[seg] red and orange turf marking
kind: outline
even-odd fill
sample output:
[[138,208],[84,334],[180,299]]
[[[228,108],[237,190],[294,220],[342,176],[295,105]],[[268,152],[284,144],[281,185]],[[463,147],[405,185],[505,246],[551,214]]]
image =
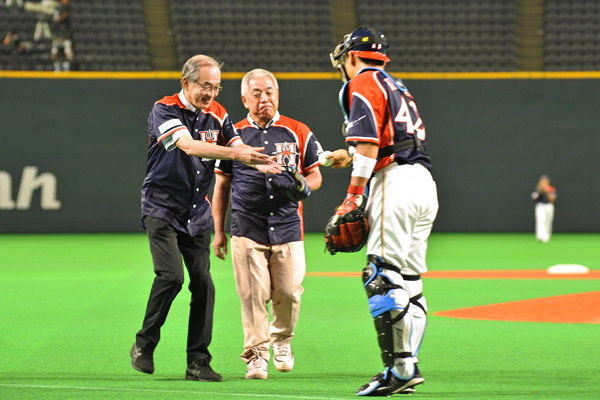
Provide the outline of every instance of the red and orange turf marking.
[[600,291],[590,292],[517,301],[437,312],[433,315],[462,319],[491,320],[533,322],[577,323],[600,324]]

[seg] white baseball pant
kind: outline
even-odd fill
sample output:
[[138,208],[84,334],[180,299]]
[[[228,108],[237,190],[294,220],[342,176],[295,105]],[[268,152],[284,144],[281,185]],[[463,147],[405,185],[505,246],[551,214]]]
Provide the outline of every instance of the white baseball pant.
[[[437,188],[430,172],[420,164],[412,164],[399,165],[394,163],[375,174],[370,185],[369,198],[366,208],[370,230],[367,246],[367,253],[382,257],[385,262],[398,267],[403,275],[421,275],[427,271],[426,260],[427,242],[439,207],[437,197]],[[410,307],[409,312],[413,319],[413,327],[415,336],[413,355],[417,356],[427,322],[426,314],[427,306],[425,296],[417,300],[424,310],[416,306]],[[420,295],[423,289],[422,279],[396,282],[405,288],[411,298]]]
[[536,239],[547,243],[550,239],[552,233],[554,212],[554,203],[537,203],[535,208],[536,226]]

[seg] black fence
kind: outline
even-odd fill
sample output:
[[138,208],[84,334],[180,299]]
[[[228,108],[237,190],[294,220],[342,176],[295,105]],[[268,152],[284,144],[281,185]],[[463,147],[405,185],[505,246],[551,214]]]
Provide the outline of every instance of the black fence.
[[[510,79],[462,80],[405,80],[415,98],[425,124],[439,193],[440,209],[433,231],[476,232],[521,232],[534,230],[534,204],[530,197],[540,175],[548,174],[557,188],[555,230],[561,232],[600,232],[600,169],[597,106],[600,102],[600,79]],[[147,118],[154,101],[180,90],[177,79],[32,79],[2,78],[0,82],[0,118],[1,124],[0,163],[0,233],[61,232],[140,232],[140,190],[145,171],[147,144]],[[345,146],[339,132],[341,115],[338,104],[339,80],[280,80],[280,113],[307,123],[327,151]],[[324,184],[304,204],[305,231],[320,231],[343,198],[349,181],[350,170],[334,170],[322,166]],[[226,80],[218,101],[225,106],[235,123],[246,117],[246,110],[241,106],[239,80]]]

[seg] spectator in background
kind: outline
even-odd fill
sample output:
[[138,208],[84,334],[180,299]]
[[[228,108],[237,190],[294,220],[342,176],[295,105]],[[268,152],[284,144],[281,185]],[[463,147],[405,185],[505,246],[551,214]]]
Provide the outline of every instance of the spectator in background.
[[15,32],[11,30],[9,30],[3,40],[3,50],[5,54],[10,54],[12,53],[16,50],[18,50],[20,42],[20,38],[18,34]]
[[69,36],[70,32],[70,9],[69,0],[60,0],[60,4],[57,9],[57,12],[54,19],[59,25],[58,27],[61,34]]
[[51,52],[52,60],[54,63],[54,71],[59,72],[63,71],[67,72],[71,70],[71,63],[73,60],[73,56],[72,45],[70,40],[65,40],[62,36],[58,36],[53,42]]
[[535,213],[536,223],[536,239],[545,243],[549,241],[552,233],[552,229],[554,213],[554,204],[556,197],[556,189],[550,185],[550,178],[546,175],[542,175],[540,178],[535,191],[531,195],[532,199],[536,201]]
[[7,34],[3,40],[3,51],[5,54],[22,55],[22,54],[39,53],[47,52],[50,49],[46,43],[34,43],[30,41],[25,41],[20,38],[19,34],[12,30],[9,30]]

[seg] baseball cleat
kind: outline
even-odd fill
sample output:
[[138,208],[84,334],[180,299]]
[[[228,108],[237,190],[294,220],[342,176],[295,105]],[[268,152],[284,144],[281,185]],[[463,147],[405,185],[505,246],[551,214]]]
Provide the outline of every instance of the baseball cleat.
[[134,369],[144,373],[151,374],[154,372],[153,353],[151,352],[144,352],[141,348],[134,344],[130,352],[130,355],[132,359],[131,363]]
[[419,384],[423,383],[424,381],[416,364],[413,376],[408,378],[401,378],[392,370],[388,368],[383,372],[375,376],[366,384],[359,388],[357,395],[362,396],[390,396],[393,394],[409,394],[414,393],[414,387]]
[[277,371],[282,372],[289,372],[293,369],[294,365],[294,357],[291,348],[290,344],[286,344],[280,345],[273,343],[273,361]]

